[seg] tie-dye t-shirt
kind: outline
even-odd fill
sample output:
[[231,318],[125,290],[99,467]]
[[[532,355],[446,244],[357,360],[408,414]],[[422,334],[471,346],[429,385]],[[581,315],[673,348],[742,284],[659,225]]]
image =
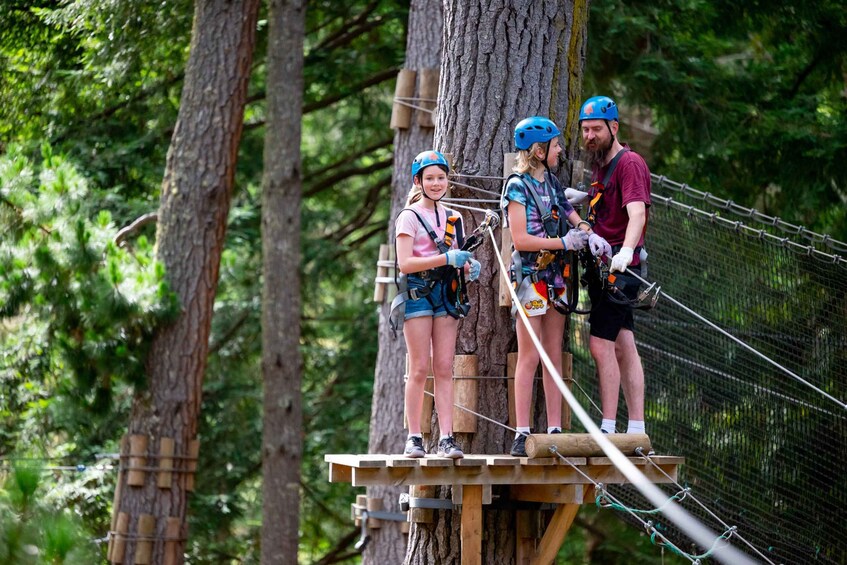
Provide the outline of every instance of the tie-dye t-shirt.
[[[528,174],[522,174],[522,178],[512,177],[507,183],[501,203],[501,207],[508,213],[508,204],[513,201],[524,206],[526,211],[526,225],[528,234],[540,237],[546,237],[541,212],[537,205],[535,200],[526,187],[525,183],[531,183],[543,203],[549,211],[553,205],[558,205],[560,217],[565,218],[573,211],[573,206],[565,199],[564,191],[554,175],[545,175],[546,181],[540,182]],[[557,288],[563,288],[565,284],[562,276],[560,272],[554,276],[553,285]],[[532,265],[524,265],[523,270],[526,275],[532,271]]]

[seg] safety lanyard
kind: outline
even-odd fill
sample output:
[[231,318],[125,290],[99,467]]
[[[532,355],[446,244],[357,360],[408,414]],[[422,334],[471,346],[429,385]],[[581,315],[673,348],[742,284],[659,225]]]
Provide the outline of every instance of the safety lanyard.
[[[415,210],[411,208],[405,208],[404,211],[407,210],[415,214],[421,224],[438,249],[441,254],[445,253],[451,248],[452,240],[449,245],[443,239],[439,238],[434,230],[426,220]],[[462,224],[459,221],[456,226],[456,239],[460,247],[463,242]],[[456,213],[449,209],[445,208],[445,213],[448,218],[458,215]],[[438,211],[436,208],[435,212],[438,216]]]
[[596,182],[592,183],[592,187],[596,188],[596,193],[589,203],[589,210],[587,220],[588,223],[593,227],[596,221],[597,212],[597,208],[602,198],[605,189],[608,184],[621,156],[630,150],[624,147],[620,152],[617,153],[610,163],[602,183]]

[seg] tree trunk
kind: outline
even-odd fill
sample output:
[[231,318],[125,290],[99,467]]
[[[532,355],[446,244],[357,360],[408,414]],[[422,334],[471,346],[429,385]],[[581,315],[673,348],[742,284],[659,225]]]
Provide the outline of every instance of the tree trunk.
[[[125,551],[111,557],[124,563],[178,564],[184,561],[187,492],[193,489],[194,475],[186,470],[194,467],[192,444],[197,438],[202,382],[206,365],[210,327],[239,142],[256,29],[259,0],[197,0],[195,9],[194,30],[179,113],[168,155],[161,193],[157,238],[157,259],[164,265],[171,288],[179,298],[183,310],[176,321],[155,334],[147,361],[148,389],[138,392],[133,404],[129,433],[148,445],[139,451],[137,460],[123,459],[112,524],[126,535],[113,536],[112,549],[125,545]],[[170,461],[176,473],[148,472],[146,468],[166,467]],[[140,478],[138,486],[128,485],[128,477]],[[173,459],[159,457],[172,448]]]
[[[390,300],[380,306],[379,341],[370,424],[369,453],[402,453],[406,435],[403,423],[405,356],[406,350],[402,332],[393,339],[388,324]],[[420,74],[423,69],[438,69],[440,64],[442,24],[440,0],[412,0],[409,15],[405,68],[418,72],[418,81],[414,96],[420,97]],[[394,140],[394,163],[391,212],[388,228],[388,241],[391,246],[395,236],[394,220],[404,204],[412,183],[410,169],[413,158],[420,152],[432,147],[433,128],[420,126],[416,117],[422,110],[414,110],[409,129],[396,129]],[[385,523],[382,528],[370,530],[372,541],[363,553],[363,564],[401,563],[405,554],[406,540],[397,523]],[[399,512],[398,496],[409,488],[380,486],[367,488],[367,497],[381,499],[386,510]]]
[[305,24],[304,0],[271,0],[269,4],[267,100],[267,117],[265,138],[262,215],[263,273],[262,326],[262,370],[264,385],[263,457],[263,508],[261,562],[266,565],[297,563],[299,537],[300,475],[303,430],[301,396],[302,359],[300,353],[300,288],[301,130],[303,87],[303,47]]
[[[513,152],[513,129],[519,120],[532,115],[548,115],[565,133],[565,146],[573,154],[585,51],[588,2],[583,0],[525,2],[465,0],[444,0],[444,51],[434,147],[452,154],[455,170],[493,176],[501,176],[504,153]],[[495,248],[488,243],[475,252],[483,266],[479,284],[470,284],[472,311],[461,324],[456,353],[477,355],[480,376],[506,376],[506,353],[515,350],[516,340],[508,309],[498,307],[499,269]],[[441,511],[435,513],[435,523],[413,528],[406,558],[407,564],[459,563],[459,512]],[[491,565],[516,563],[516,527],[514,511],[483,509],[482,562]],[[515,433],[479,418],[477,432],[472,439],[460,438],[468,453],[507,453]],[[504,424],[508,422],[508,399],[506,379],[482,379],[479,384],[479,412]],[[454,188],[453,197],[480,198],[480,193]],[[468,232],[482,219],[478,214],[464,214]],[[545,422],[543,410],[536,409],[536,428]],[[486,189],[499,191],[500,182],[484,184]]]

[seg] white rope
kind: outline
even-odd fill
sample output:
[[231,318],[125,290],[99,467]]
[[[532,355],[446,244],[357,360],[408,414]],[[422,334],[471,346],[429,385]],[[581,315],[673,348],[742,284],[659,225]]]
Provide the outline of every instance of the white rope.
[[501,196],[499,192],[489,190],[463,183],[455,180],[451,180],[450,183],[456,186],[460,186],[472,190],[496,196]]
[[[549,374],[584,427],[615,466],[654,506],[659,507],[665,503],[666,495],[646,478],[601,432],[579,403],[565,384],[561,376],[542,346],[539,339],[532,330],[527,317],[508,278],[506,265],[499,253],[495,253],[501,268],[500,272],[506,281],[512,300],[518,305],[517,311]],[[678,504],[672,503],[661,510],[663,514],[693,540],[703,547],[710,547],[717,536]],[[752,559],[731,545],[726,545],[715,557],[734,565],[746,565],[756,563]],[[488,232],[495,249],[499,247],[493,232],[489,227]]]
[[398,98],[394,98],[394,102],[401,105],[409,107],[414,109],[432,114],[434,114],[434,110],[415,105],[404,101]]
[[[731,334],[670,296],[666,292],[659,290],[660,294],[685,311],[711,327],[749,351],[782,371],[799,382],[803,384],[836,403],[842,408],[847,409],[847,403],[841,401],[801,377],[757,350],[743,341]],[[650,283],[627,267],[627,273],[635,277],[641,282],[649,285]]]

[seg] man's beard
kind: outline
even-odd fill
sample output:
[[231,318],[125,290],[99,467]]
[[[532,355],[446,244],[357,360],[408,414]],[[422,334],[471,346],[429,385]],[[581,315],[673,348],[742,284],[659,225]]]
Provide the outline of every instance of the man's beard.
[[596,140],[593,148],[586,147],[584,150],[584,156],[589,168],[602,167],[605,165],[606,159],[612,147],[613,142],[613,138],[610,137],[607,143],[604,144]]

